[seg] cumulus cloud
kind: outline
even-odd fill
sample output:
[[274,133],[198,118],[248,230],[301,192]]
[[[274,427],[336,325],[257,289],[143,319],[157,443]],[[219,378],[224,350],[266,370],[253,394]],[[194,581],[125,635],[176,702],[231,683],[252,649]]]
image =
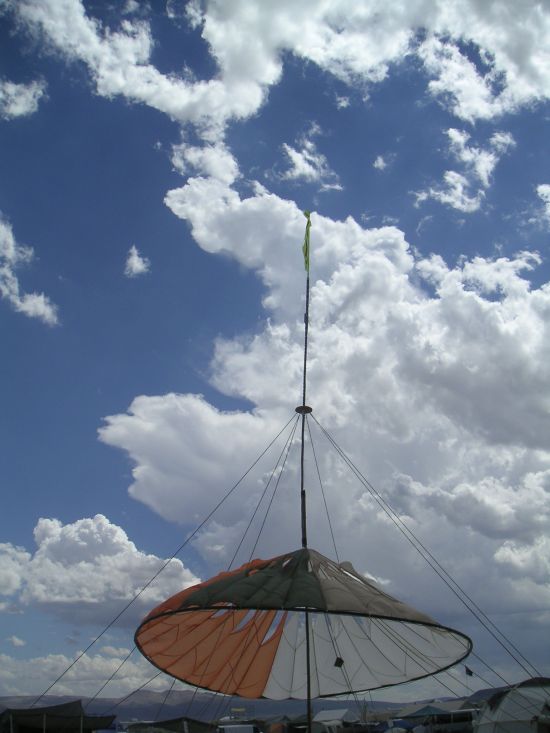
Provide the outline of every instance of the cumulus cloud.
[[6,638],[6,641],[10,643],[12,646],[17,647],[21,647],[26,645],[26,642],[18,637],[14,635],[11,636]]
[[378,155],[373,164],[373,167],[378,170],[384,170],[387,166],[388,164],[382,155]]
[[[53,0],[24,0],[14,5],[19,21],[35,34],[39,34],[70,60],[86,63],[99,94],[109,97],[121,94],[132,101],[145,103],[179,121],[197,124],[207,139],[218,140],[228,119],[243,119],[255,113],[265,100],[267,90],[281,79],[283,54],[289,52],[316,65],[351,86],[361,87],[383,81],[391,66],[411,54],[418,54],[430,78],[429,89],[463,120],[487,119],[550,96],[550,83],[546,72],[550,21],[542,6],[534,2],[519,5],[511,0],[502,3],[467,0],[458,5],[436,0],[419,5],[404,2],[394,3],[390,14],[382,1],[350,7],[345,0],[297,6],[292,1],[260,5],[256,13],[249,13],[246,3],[211,2],[202,9],[198,4],[189,4],[187,18],[192,27],[201,32],[220,70],[214,78],[196,81],[191,74],[162,74],[150,63],[153,42],[150,25],[144,20],[126,18],[117,31],[103,27],[87,14],[81,0],[68,0],[61,4]],[[468,43],[479,50],[480,64],[473,64],[460,45]],[[426,37],[418,46],[417,37],[422,28]]]
[[0,217],[0,295],[7,300],[14,309],[30,317],[37,318],[48,325],[54,325],[58,324],[57,308],[44,293],[21,293],[18,279],[15,273],[18,268],[28,263],[33,259],[34,253],[32,248],[21,245],[16,242],[11,225]]
[[539,184],[536,189],[537,194],[543,203],[543,207],[539,218],[547,224],[550,224],[550,184]]
[[135,245],[132,245],[128,252],[125,267],[124,273],[126,277],[133,278],[148,273],[150,270],[150,263],[149,259],[141,255]]
[[320,134],[321,130],[314,123],[306,135],[301,136],[297,142],[298,149],[283,143],[283,150],[291,166],[282,174],[282,178],[289,180],[300,180],[311,183],[319,183],[322,190],[342,190],[337,174],[330,168],[326,156],[319,152],[312,136]]
[[28,116],[36,112],[38,108],[39,101],[45,94],[46,87],[44,82],[35,81],[28,84],[18,84],[4,79],[0,79],[0,117],[7,120],[13,119],[17,117]]
[[[198,524],[223,495],[226,489],[239,478],[239,470],[256,458],[263,451],[266,432],[277,432],[276,416],[257,414],[220,412],[199,396],[170,394],[160,397],[137,397],[130,407],[128,415],[109,416],[100,432],[101,439],[109,444],[127,446],[136,466],[131,495],[161,513],[166,519]],[[229,521],[236,521],[244,509],[240,503],[233,504]],[[235,455],[242,456],[243,463],[228,473],[228,466]],[[212,460],[211,448],[217,434],[219,438],[216,460]],[[191,430],[181,428],[194,423],[197,429]],[[181,502],[182,492],[188,497],[189,501]],[[159,463],[159,455],[163,455],[166,460]],[[156,427],[154,433],[149,429],[153,423]]]
[[345,109],[349,107],[350,105],[350,101],[349,97],[343,96],[337,96],[336,99],[336,105],[338,109]]
[[534,543],[530,544],[515,540],[507,540],[498,550],[495,555],[497,562],[501,563],[505,572],[523,581],[530,580],[539,585],[547,584],[550,577],[550,550],[548,536],[539,536]]
[[2,543],[0,546],[0,583],[4,595],[8,596],[12,595],[18,591],[22,584],[22,573],[27,564],[30,559],[30,554],[26,552],[23,548],[16,547],[10,544]]
[[225,145],[221,143],[206,145],[202,147],[194,146],[183,142],[173,146],[171,160],[175,170],[183,176],[191,174],[197,174],[216,179],[227,184],[233,183],[239,176],[238,164],[234,157]]
[[[0,694],[4,696],[15,695],[36,695],[37,691],[45,689],[70,666],[74,659],[63,654],[53,654],[22,659],[17,659],[5,654],[0,654]],[[99,690],[110,677],[114,675],[126,654],[115,655],[111,654],[87,653],[63,677],[55,686],[53,693],[57,695],[67,695],[90,696],[91,691]],[[119,697],[139,688],[151,679],[151,665],[137,654],[124,664],[123,673],[114,677],[105,689],[104,694],[110,697]],[[164,674],[146,686],[148,690],[158,691],[167,689],[171,681]]]
[[[55,519],[40,519],[35,527],[34,536],[37,547],[33,554],[5,543],[0,549],[0,575],[3,579],[1,594],[6,598],[15,598],[22,607],[39,607],[74,624],[105,624],[112,620],[117,614],[159,570],[165,561],[160,558],[139,551],[122,529],[100,514],[92,518],[81,519],[66,525]],[[173,593],[199,581],[178,559],[173,559],[157,579],[139,597],[128,612],[121,618],[120,624],[135,624],[154,605]]]
[[[540,614],[550,600],[545,561],[550,517],[547,513],[550,460],[548,404],[544,397],[549,378],[548,286],[532,287],[528,278],[541,259],[529,251],[495,259],[478,257],[450,266],[440,257],[416,254],[397,227],[363,228],[351,218],[341,222],[313,214],[309,395],[315,414],[436,555],[485,608],[508,614]],[[212,383],[224,393],[251,401],[251,411],[225,414],[195,395],[138,396],[126,413],[108,417],[100,439],[127,452],[135,465],[130,493],[163,516],[193,522],[215,504],[285,420],[299,400],[303,333],[299,244],[305,223],[300,209],[259,187],[247,199],[219,180],[197,177],[167,194],[166,204],[189,223],[197,243],[207,251],[226,252],[262,277],[269,318],[257,334],[217,341],[212,364]],[[360,571],[391,579],[390,591],[437,614],[456,616],[456,603],[418,574],[419,562],[414,553],[404,552],[398,568],[395,563],[396,542],[391,523],[363,486],[352,480],[317,432],[317,455],[341,556],[354,558]],[[270,531],[256,551],[265,556],[295,545],[298,534],[298,457],[291,453],[281,488],[269,516]],[[246,487],[244,504],[224,510],[196,541],[196,548],[216,567],[235,544],[260,494],[260,484]],[[309,503],[312,544],[331,555],[328,527],[321,499]],[[489,177],[491,165],[460,138],[457,144],[477,178]],[[518,566],[531,592],[524,594],[518,580]],[[457,557],[456,546],[472,547]],[[187,517],[178,507],[189,507]]]
[[473,62],[451,41],[444,41],[437,37],[431,36],[420,46],[419,53],[427,71],[436,78],[430,80],[428,87],[430,92],[437,97],[459,117],[471,122],[477,119],[488,119],[500,115],[506,107],[506,102],[495,89],[498,81],[503,79],[497,68],[493,65],[482,74]]
[[[18,19],[68,58],[86,63],[98,94],[144,103],[180,122],[198,126],[200,146],[185,137],[172,151],[173,166],[189,180],[166,194],[166,205],[189,225],[197,244],[207,252],[227,254],[257,273],[264,286],[265,324],[255,333],[217,341],[212,362],[211,383],[224,393],[251,402],[250,411],[222,412],[198,395],[138,395],[125,413],[108,416],[99,435],[104,442],[127,452],[134,464],[130,494],[164,517],[192,526],[218,501],[286,420],[300,397],[303,327],[303,273],[299,250],[305,220],[299,208],[255,183],[252,195],[242,199],[233,184],[239,176],[238,165],[222,140],[227,120],[253,116],[281,77],[285,53],[312,63],[363,93],[386,77],[391,67],[414,53],[422,60],[429,91],[461,120],[490,119],[550,96],[547,60],[550,16],[535,2],[392,3],[351,4],[337,0],[309,5],[291,2],[263,3],[251,14],[248,2],[188,4],[186,17],[208,45],[218,70],[211,79],[196,81],[191,71],[163,75],[152,64],[153,33],[147,22],[126,19],[116,31],[89,17],[79,0],[21,0],[14,9]],[[546,484],[550,463],[547,387],[549,382],[548,285],[532,287],[529,276],[540,260],[527,252],[500,259],[476,258],[451,266],[441,258],[418,255],[395,226],[367,229],[350,217],[341,222],[313,214],[310,367],[310,393],[315,413],[392,503],[468,589],[476,588],[481,605],[508,615],[548,608]],[[159,559],[148,560],[110,525],[95,520],[65,526],[48,519],[37,525],[38,550],[28,560],[9,545],[9,563],[21,566],[20,581],[7,569],[13,593],[23,604],[38,604],[61,615],[79,610],[81,619],[98,618],[90,593],[105,600],[106,613],[140,586],[136,578]],[[328,448],[320,453],[320,471],[325,483],[342,557],[353,557],[360,571],[391,579],[389,590],[427,610],[457,616],[455,601],[418,575],[418,558],[403,550],[396,568],[392,525],[365,488],[354,483]],[[480,207],[499,158],[514,145],[508,133],[495,133],[483,148],[472,144],[464,130],[448,130],[449,149],[461,168],[445,172],[443,183],[419,194],[468,212]],[[250,479],[244,499],[229,507],[197,538],[196,547],[214,565],[227,553],[257,502],[269,469],[262,466],[262,481]],[[295,543],[298,461],[292,454],[262,553],[286,549]],[[331,171],[310,137],[287,148],[290,177],[320,181]],[[311,525],[319,550],[331,553],[321,500],[310,504]],[[112,551],[90,557],[80,536],[115,534]],[[188,572],[178,565],[173,571],[180,584]],[[530,511],[524,497],[536,499]],[[125,562],[134,572],[122,574]]]
[[489,140],[488,147],[484,149],[468,145],[470,135],[464,131],[451,128],[446,131],[449,139],[449,152],[455,159],[463,165],[463,173],[449,170],[444,173],[444,185],[432,187],[416,194],[417,204],[429,199],[433,199],[465,213],[471,213],[479,209],[485,196],[485,192],[490,185],[493,172],[502,155],[515,146],[515,141],[509,133],[503,132],[495,132]]

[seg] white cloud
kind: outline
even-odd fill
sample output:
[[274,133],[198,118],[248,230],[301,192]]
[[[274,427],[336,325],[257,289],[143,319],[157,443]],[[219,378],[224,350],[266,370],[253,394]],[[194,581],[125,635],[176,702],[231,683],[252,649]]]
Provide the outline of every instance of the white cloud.
[[443,177],[444,185],[437,187],[431,187],[427,190],[419,192],[416,194],[416,201],[417,205],[429,199],[433,199],[465,213],[471,213],[479,209],[485,196],[485,192],[481,189],[472,194],[469,178],[455,171],[446,171]]
[[227,184],[233,183],[239,176],[239,171],[237,162],[226,146],[220,143],[207,145],[203,147],[192,146],[184,142],[172,147],[172,163],[175,169],[183,176],[193,173],[213,178]]
[[477,119],[488,119],[501,114],[505,108],[504,100],[495,93],[494,86],[499,77],[497,70],[493,67],[484,75],[480,74],[475,66],[459,49],[453,42],[443,41],[436,37],[430,37],[420,46],[419,54],[425,65],[427,71],[436,78],[429,82],[428,88],[433,95],[441,98],[454,114],[461,118],[471,122]]
[[496,132],[490,137],[488,149],[484,149],[468,146],[469,135],[463,131],[452,128],[447,131],[450,143],[450,151],[458,161],[463,163],[470,172],[478,178],[484,189],[490,185],[490,178],[501,156],[515,146],[515,141],[509,133],[501,132]]
[[[364,229],[350,218],[341,223],[315,214],[312,218],[312,273],[309,381],[308,395],[316,415],[413,529],[465,587],[476,589],[475,599],[483,608],[507,614],[541,614],[550,601],[544,561],[550,519],[546,502],[550,459],[546,389],[550,376],[548,318],[550,288],[530,286],[528,276],[541,260],[531,252],[500,259],[473,258],[450,268],[441,257],[416,256],[398,228]],[[295,205],[259,188],[247,199],[219,180],[195,178],[167,195],[167,205],[189,223],[197,243],[207,251],[228,253],[257,272],[264,282],[270,319],[256,334],[217,342],[212,365],[212,383],[225,394],[248,399],[255,407],[248,413],[223,413],[194,395],[142,396],[134,400],[127,414],[109,416],[101,440],[127,451],[135,465],[130,493],[160,514],[194,524],[212,508],[289,416],[300,399],[303,327],[301,252],[304,218]],[[436,616],[457,615],[456,603],[420,567],[415,553],[401,552],[389,521],[365,490],[351,479],[317,434],[317,453],[341,556],[355,558],[358,570],[393,580],[389,590]],[[216,568],[234,547],[258,498],[268,469],[263,466],[259,483],[250,485],[200,535],[196,547]],[[297,485],[298,457],[293,453],[269,518],[270,532],[263,536],[256,554],[270,556],[296,544],[299,537]],[[331,554],[326,518],[311,479],[309,510],[311,545]],[[467,164],[480,179],[487,174],[488,167],[475,153]],[[525,570],[521,584],[515,569],[519,564]],[[472,548],[457,556],[456,546]],[[429,295],[420,285],[424,280],[430,285]],[[396,568],[396,551],[402,559]]]
[[[151,63],[152,29],[144,22],[126,22],[114,33],[90,18],[78,0],[22,1],[15,6],[20,20],[41,33],[57,49],[87,65],[99,94],[145,103],[179,121],[198,125],[205,147],[183,143],[172,150],[174,167],[191,179],[165,196],[168,207],[188,223],[198,244],[207,252],[224,252],[258,273],[263,283],[269,320],[255,334],[216,342],[211,382],[225,393],[252,401],[250,412],[222,412],[197,395],[138,396],[125,414],[109,416],[100,434],[103,441],[126,451],[134,463],[131,494],[165,517],[196,524],[236,480],[299,402],[302,350],[303,277],[300,248],[305,220],[297,207],[256,184],[253,195],[243,199],[231,185],[239,176],[237,163],[222,142],[225,122],[254,115],[281,76],[283,55],[288,51],[361,90],[384,79],[392,65],[417,52],[430,78],[429,90],[462,120],[488,119],[550,97],[548,66],[550,17],[538,3],[431,0],[423,4],[371,2],[263,3],[251,14],[249,2],[189,4],[187,14],[210,48],[219,70],[212,79],[197,82],[190,72],[163,76]],[[365,229],[352,219],[337,221],[313,215],[310,393],[316,414],[402,514],[462,583],[477,590],[480,605],[510,615],[544,608],[550,602],[546,572],[548,516],[543,502],[550,463],[547,388],[549,381],[548,286],[530,287],[529,274],[538,258],[524,253],[496,260],[477,258],[451,267],[440,258],[415,255],[398,228]],[[103,599],[106,614],[139,585],[120,570],[151,565],[122,537],[110,554],[67,561],[67,553],[87,528],[44,519],[38,530],[39,549],[28,562],[9,547],[10,562],[25,568],[19,589],[12,573],[8,577],[23,603],[43,605],[61,616],[78,607],[84,620],[99,617],[88,593]],[[405,597],[428,611],[457,614],[454,599],[417,575],[418,559],[404,551],[396,568],[395,545],[388,521],[366,491],[350,481],[330,452],[322,451],[320,466],[328,494],[338,497],[331,507],[343,557],[360,558],[359,571],[389,578]],[[479,209],[499,157],[513,145],[510,135],[497,132],[483,148],[472,146],[466,133],[453,129],[448,132],[451,153],[461,163],[460,171],[446,171],[443,184],[419,194],[419,201],[431,197],[465,212]],[[260,480],[199,536],[195,547],[215,563],[226,553],[260,494]],[[291,457],[282,498],[270,515],[271,532],[261,553],[290,546],[297,540],[297,461]],[[295,177],[319,181],[330,168],[308,136],[308,145],[287,146]],[[310,502],[311,527],[322,551],[330,552],[320,502]],[[173,571],[181,579],[188,571],[180,567]],[[422,26],[426,39],[415,46]]]
[[543,221],[546,224],[550,224],[550,184],[539,184],[536,189],[538,197],[542,200],[543,204],[542,211],[538,218],[538,219]]
[[148,273],[150,270],[150,263],[149,259],[141,255],[140,254],[135,245],[132,245],[128,252],[125,267],[124,273],[126,277],[133,278]]
[[[218,139],[228,119],[242,119],[254,114],[265,100],[268,88],[280,80],[284,52],[314,63],[351,86],[362,88],[385,79],[390,66],[417,52],[431,77],[429,89],[448,104],[456,115],[466,120],[486,119],[550,97],[550,81],[546,72],[549,52],[550,20],[543,7],[534,2],[518,4],[510,0],[498,4],[469,0],[453,4],[440,0],[432,0],[421,5],[404,2],[392,3],[391,14],[382,0],[351,7],[346,0],[297,5],[289,0],[274,4],[262,4],[251,14],[246,2],[210,2],[203,11],[197,3],[190,3],[187,12],[188,23],[201,31],[220,70],[214,79],[196,81],[188,74],[161,74],[150,62],[153,43],[150,26],[144,21],[126,19],[117,32],[104,28],[87,14],[80,0],[22,0],[14,5],[20,21],[71,59],[85,62],[100,94],[108,97],[120,94],[133,101],[143,102],[179,121],[196,123],[210,140]],[[480,49],[481,71],[463,53],[457,43],[469,43]],[[414,42],[421,27],[426,31],[426,39],[418,46]]]
[[378,170],[384,170],[387,166],[388,165],[386,161],[382,155],[378,155],[373,164],[373,167]]
[[[63,654],[53,654],[22,659],[16,659],[6,654],[0,654],[0,695],[36,695],[37,691],[45,689],[70,666],[74,659]],[[91,692],[100,689],[107,679],[115,674],[125,655],[117,656],[88,653],[83,656],[75,666],[71,668],[55,686],[53,693],[57,695],[68,695],[89,696]],[[104,694],[110,697],[119,697],[139,688],[152,678],[151,665],[136,653],[124,666],[122,671],[105,688]],[[146,686],[148,690],[157,691],[166,690],[170,683],[170,679],[162,675]]]
[[34,255],[32,248],[18,244],[15,239],[12,228],[8,222],[0,218],[0,296],[8,301],[15,310],[31,317],[38,318],[48,325],[54,325],[58,324],[57,308],[44,293],[33,293],[21,294],[18,278],[15,273],[18,267],[30,262]]
[[470,135],[464,131],[451,128],[446,131],[449,139],[449,151],[457,161],[463,165],[463,173],[451,170],[445,171],[443,178],[444,184],[440,186],[435,186],[416,194],[417,204],[421,203],[429,199],[433,199],[465,213],[471,213],[479,209],[484,199],[486,191],[490,185],[493,172],[502,155],[515,146],[515,141],[509,133],[503,132],[495,132],[491,137],[488,144],[488,148],[484,149],[467,145]]
[[8,596],[13,594],[20,589],[22,582],[22,573],[31,556],[22,548],[14,546],[10,544],[2,543],[0,546],[0,586],[3,590],[3,594]]
[[[550,50],[548,38],[550,19],[544,7],[534,1],[519,5],[513,2],[489,3],[467,0],[460,3],[432,3],[435,14],[426,25],[434,31],[419,48],[419,54],[426,66],[427,71],[435,77],[430,83],[429,90],[440,98],[457,116],[469,121],[494,118],[506,112],[516,111],[518,107],[547,98],[550,91],[550,81],[544,71]],[[470,42],[479,51],[480,63],[475,65],[457,45]]]
[[[113,445],[126,445],[136,466],[131,495],[161,513],[167,519],[198,524],[224,494],[224,487],[238,480],[240,465],[228,473],[228,466],[235,455],[242,456],[243,464],[250,463],[257,457],[263,448],[266,433],[277,433],[276,416],[265,416],[261,413],[226,413],[218,411],[199,396],[170,394],[160,397],[137,397],[129,408],[129,414],[108,417],[106,426],[100,430],[101,440]],[[229,508],[232,521],[237,521],[243,506],[233,504]],[[212,460],[211,446],[215,435],[219,436],[217,460]],[[195,421],[197,430],[188,430],[185,426]],[[197,478],[200,474],[200,488],[197,492]],[[155,425],[154,433],[150,431],[150,425]],[[188,498],[182,502],[182,492]]]
[[6,641],[10,643],[12,646],[17,647],[22,647],[26,645],[26,642],[18,637],[14,635],[11,636],[6,638]]
[[37,111],[40,99],[45,95],[46,86],[44,82],[32,82],[28,84],[18,84],[4,79],[0,79],[0,117],[7,120],[30,115]]
[[319,183],[322,190],[334,189],[342,190],[337,174],[330,168],[326,156],[319,152],[315,143],[311,138],[321,132],[317,125],[313,124],[307,134],[300,137],[297,141],[298,149],[283,143],[283,150],[291,164],[289,169],[282,174],[282,178],[289,180],[301,180],[311,183]]
[[521,580],[530,580],[537,584],[543,585],[547,584],[550,578],[550,543],[547,534],[538,537],[533,544],[524,544],[516,540],[507,540],[495,554],[495,559],[502,565],[505,572]]
[[[38,549],[32,554],[7,544],[3,545],[0,557],[0,576],[7,582],[2,584],[1,595],[16,598],[22,607],[39,607],[74,624],[105,624],[112,620],[124,606],[153,576],[164,563],[163,559],[139,551],[121,528],[111,523],[101,514],[92,518],[78,520],[71,524],[64,525],[57,519],[40,519],[33,532]],[[158,578],[145,590],[121,619],[120,624],[134,624],[154,605],[173,593],[199,581],[178,559],[173,559]]]
[[108,645],[101,647],[98,651],[102,654],[106,656],[125,657],[130,653],[130,649],[125,647],[116,647]]
[[[232,54],[228,54],[224,64],[221,58],[222,77],[204,81],[194,81],[186,75],[163,75],[150,62],[153,41],[148,23],[142,20],[124,20],[118,32],[103,28],[98,21],[88,16],[80,0],[48,1],[22,0],[15,8],[20,20],[32,31],[45,37],[48,42],[65,54],[69,61],[80,60],[87,65],[100,95],[108,97],[122,95],[132,101],[144,103],[181,122],[192,122],[200,127],[206,137],[217,138],[227,119],[247,117],[258,109],[263,99],[265,87],[277,81],[281,72],[281,62],[262,53],[249,42],[246,51],[246,67],[240,67],[244,59],[241,55],[232,62]],[[225,50],[213,48],[214,55],[225,55]]]

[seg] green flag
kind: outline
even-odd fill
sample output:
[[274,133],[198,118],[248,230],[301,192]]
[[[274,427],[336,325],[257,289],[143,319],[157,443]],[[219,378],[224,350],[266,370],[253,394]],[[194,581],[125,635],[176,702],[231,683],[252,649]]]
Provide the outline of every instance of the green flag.
[[303,247],[302,249],[304,257],[304,261],[305,269],[309,275],[310,264],[309,260],[310,240],[310,227],[311,229],[310,212],[305,210],[303,213],[307,220],[304,241]]

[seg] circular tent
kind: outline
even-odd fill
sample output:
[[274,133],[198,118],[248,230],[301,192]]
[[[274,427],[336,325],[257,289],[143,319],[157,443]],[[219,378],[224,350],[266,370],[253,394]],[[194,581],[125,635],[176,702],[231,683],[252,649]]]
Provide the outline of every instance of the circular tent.
[[482,709],[477,723],[474,727],[475,733],[550,733],[550,678],[532,678],[513,687],[499,692],[489,699]]
[[140,651],[156,667],[182,681],[198,687],[247,698],[308,699],[306,630],[309,626],[310,697],[325,697],[380,688],[428,676],[452,666],[467,656],[472,648],[471,640],[462,633],[440,625],[432,619],[390,596],[356,572],[350,563],[337,564],[308,547],[267,560],[256,560],[178,593],[151,611],[136,631],[135,642]]

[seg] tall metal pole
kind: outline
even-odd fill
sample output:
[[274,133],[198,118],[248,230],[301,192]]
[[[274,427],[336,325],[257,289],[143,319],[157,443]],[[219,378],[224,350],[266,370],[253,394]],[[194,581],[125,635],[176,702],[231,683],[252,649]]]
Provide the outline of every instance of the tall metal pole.
[[305,332],[304,339],[303,379],[303,386],[301,411],[301,518],[302,540],[302,547],[307,549],[307,532],[306,509],[306,494],[304,484],[304,462],[305,440],[305,422],[307,412],[311,412],[311,408],[306,405],[306,382],[307,360],[308,335],[309,319],[309,297],[310,279],[308,270],[306,285],[306,307],[304,317]]
[[[303,376],[302,405],[295,409],[301,416],[301,466],[300,477],[301,499],[301,516],[302,548],[307,548],[306,495],[304,483],[305,422],[307,414],[312,412],[312,408],[306,405],[307,367],[308,334],[309,322],[309,295],[310,287],[309,264],[309,232],[311,224],[309,212],[304,212],[307,222],[303,249],[305,266],[307,274],[306,285],[306,304],[304,318],[304,343]],[[311,681],[310,648],[310,624],[309,609],[305,607],[306,663],[307,695],[307,733],[311,733],[312,727]]]

